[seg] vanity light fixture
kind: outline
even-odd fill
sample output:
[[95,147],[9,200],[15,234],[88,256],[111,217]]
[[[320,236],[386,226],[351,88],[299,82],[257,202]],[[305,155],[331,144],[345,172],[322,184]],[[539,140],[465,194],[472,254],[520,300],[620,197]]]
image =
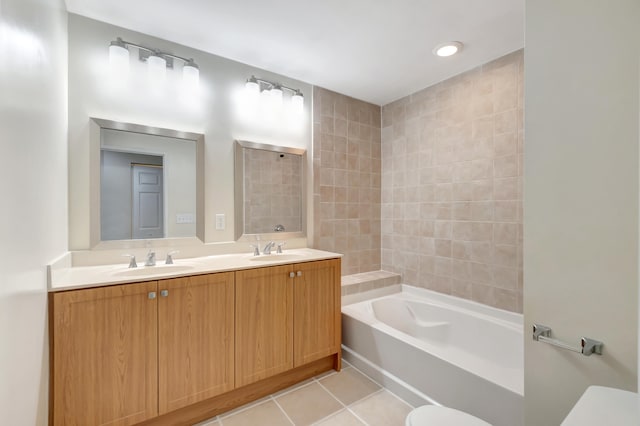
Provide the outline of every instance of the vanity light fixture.
[[442,57],[446,57],[451,56],[461,51],[463,47],[463,43],[456,41],[449,42],[440,44],[433,49],[433,53],[437,56]]
[[302,112],[304,105],[304,98],[302,92],[298,89],[292,88],[281,84],[258,78],[252,75],[251,77],[246,80],[245,89],[250,95],[255,95],[259,93],[268,94],[271,99],[278,105],[282,105],[283,99],[283,94],[285,90],[292,94],[291,99],[292,108],[297,112]]
[[140,61],[147,62],[150,78],[157,80],[163,80],[167,68],[174,69],[174,60],[179,60],[183,62],[183,81],[187,84],[195,86],[199,83],[199,68],[192,58],[186,58],[126,41],[119,37],[116,40],[111,42],[109,48],[110,65],[111,64],[120,68],[128,67],[129,59],[129,48],[134,47],[138,49],[138,57]]

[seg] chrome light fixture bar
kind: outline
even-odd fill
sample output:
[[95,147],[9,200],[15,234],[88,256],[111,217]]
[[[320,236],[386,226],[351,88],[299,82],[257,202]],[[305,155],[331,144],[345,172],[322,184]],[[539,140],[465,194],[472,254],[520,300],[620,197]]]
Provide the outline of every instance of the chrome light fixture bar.
[[114,41],[110,42],[109,52],[110,56],[110,62],[117,65],[124,66],[128,65],[129,55],[129,47],[134,47],[138,49],[138,56],[139,60],[148,64],[150,73],[157,75],[164,75],[165,68],[174,69],[174,60],[179,60],[183,62],[183,80],[188,83],[196,85],[199,81],[199,66],[194,62],[193,58],[187,58],[143,46],[132,42],[126,41],[119,37]]
[[261,92],[270,92],[271,96],[280,104],[282,103],[283,95],[284,90],[285,90],[291,93],[291,102],[294,109],[299,112],[302,112],[304,105],[304,98],[300,89],[293,88],[279,83],[258,78],[253,75],[246,80],[245,87],[247,91],[252,94],[258,94]]

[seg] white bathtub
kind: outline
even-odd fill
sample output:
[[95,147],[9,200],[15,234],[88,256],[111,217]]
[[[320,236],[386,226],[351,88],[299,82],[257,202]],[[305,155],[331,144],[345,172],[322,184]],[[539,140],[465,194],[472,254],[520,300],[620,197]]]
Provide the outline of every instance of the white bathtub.
[[425,402],[438,404],[463,410],[497,426],[514,426],[523,424],[523,326],[522,315],[493,308],[473,302],[410,286],[399,285],[392,288],[381,289],[344,298],[342,307],[343,337],[346,359],[384,383],[391,382],[398,393],[411,393],[409,399],[416,404]]

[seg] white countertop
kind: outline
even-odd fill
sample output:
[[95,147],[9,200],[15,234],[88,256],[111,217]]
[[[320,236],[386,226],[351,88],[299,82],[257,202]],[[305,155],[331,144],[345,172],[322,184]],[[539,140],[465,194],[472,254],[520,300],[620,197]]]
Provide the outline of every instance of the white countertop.
[[640,425],[640,396],[636,393],[613,388],[598,386],[590,386],[583,394],[561,425],[562,426],[599,426],[603,425],[622,426],[635,426]]
[[183,259],[174,259],[174,265],[165,265],[163,260],[158,260],[156,266],[144,267],[144,259],[138,260],[139,267],[135,268],[128,268],[128,263],[109,265],[73,267],[51,269],[49,287],[50,292],[145,281],[211,273],[249,269],[263,267],[315,261],[342,257],[341,254],[306,248],[284,250],[282,254],[276,254],[256,256],[250,254],[229,254]]

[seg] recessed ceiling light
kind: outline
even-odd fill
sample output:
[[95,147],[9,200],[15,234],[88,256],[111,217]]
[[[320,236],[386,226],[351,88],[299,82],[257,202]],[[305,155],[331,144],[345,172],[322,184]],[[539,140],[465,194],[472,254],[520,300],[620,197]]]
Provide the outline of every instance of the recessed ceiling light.
[[445,57],[451,56],[457,53],[462,50],[463,45],[461,42],[453,41],[451,42],[443,43],[439,45],[434,48],[433,52],[436,56]]

